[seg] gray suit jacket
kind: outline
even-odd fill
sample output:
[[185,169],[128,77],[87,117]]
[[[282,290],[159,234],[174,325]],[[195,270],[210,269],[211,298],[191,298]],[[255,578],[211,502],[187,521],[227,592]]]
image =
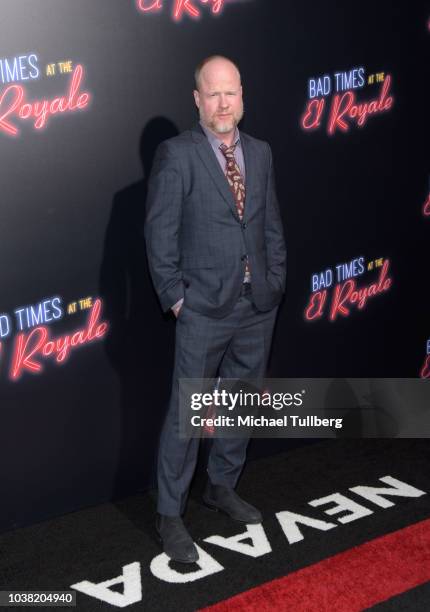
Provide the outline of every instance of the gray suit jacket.
[[198,123],[194,128],[162,143],[157,150],[149,182],[145,228],[145,236],[150,269],[155,288],[164,311],[168,311],[181,297],[190,309],[214,317],[223,317],[232,310],[240,294],[247,255],[252,279],[252,295],[255,306],[261,311],[270,310],[280,302],[285,288],[286,264],[286,251],[281,219],[276,194],[271,150],[267,143],[240,132],[246,171],[246,195],[243,222],[239,219],[231,189],[207,138]]

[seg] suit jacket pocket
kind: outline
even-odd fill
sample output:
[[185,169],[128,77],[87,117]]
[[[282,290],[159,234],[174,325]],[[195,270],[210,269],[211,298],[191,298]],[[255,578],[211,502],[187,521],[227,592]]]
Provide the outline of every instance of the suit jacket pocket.
[[186,256],[182,257],[180,267],[182,270],[203,269],[211,269],[215,267],[214,261],[212,257],[207,255],[197,255],[195,256]]
[[266,280],[271,287],[277,292],[283,293],[282,282],[282,281],[270,271],[268,271],[266,275]]

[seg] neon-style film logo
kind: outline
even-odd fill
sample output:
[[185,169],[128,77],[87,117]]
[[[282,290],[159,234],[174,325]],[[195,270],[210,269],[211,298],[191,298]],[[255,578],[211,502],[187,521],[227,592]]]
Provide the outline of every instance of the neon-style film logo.
[[[392,79],[391,75],[382,73],[368,75],[366,80],[364,67],[359,67],[346,72],[340,72],[315,78],[309,79],[308,86],[309,99],[300,120],[301,127],[306,131],[314,131],[325,125],[327,134],[331,136],[338,131],[348,133],[352,126],[361,127],[365,126],[371,116],[381,114],[390,110],[394,101],[390,91]],[[357,91],[372,84],[380,84],[379,94],[375,97],[364,99],[357,95]]]
[[430,192],[425,201],[423,207],[423,215],[429,217],[430,215]]
[[[0,314],[0,364],[4,359],[3,341],[9,337],[13,337],[10,360],[9,379],[16,382],[25,373],[39,374],[43,372],[47,361],[59,364],[65,363],[76,349],[104,338],[108,331],[108,322],[101,320],[102,301],[98,297],[93,303],[91,298],[79,300],[79,304],[88,311],[87,324],[61,335],[53,335],[50,327],[65,317],[66,313],[59,295],[36,304],[15,309],[13,315],[6,313]],[[73,302],[67,309],[67,314],[71,315],[77,312],[76,306],[77,302]],[[13,335],[15,326],[20,333]]]
[[38,65],[38,58],[36,54],[32,54],[0,59],[0,81],[5,86],[0,92],[0,133],[11,136],[18,136],[20,132],[20,123],[27,121],[31,122],[35,130],[41,130],[47,126],[50,118],[56,115],[62,115],[84,110],[88,107],[91,99],[90,93],[81,89],[84,76],[84,69],[79,63],[73,68],[71,61],[49,64],[44,68],[46,77],[54,77],[58,74],[66,74],[69,78],[68,87],[66,93],[60,93],[51,98],[31,99],[29,95],[27,81],[39,79],[42,73]]
[[[326,318],[332,323],[340,317],[349,317],[353,309],[363,310],[373,298],[388,291],[392,285],[392,278],[389,273],[390,261],[381,259],[368,262],[366,266],[364,257],[360,257],[349,262],[340,264],[333,269],[329,268],[323,272],[312,275],[312,293],[306,305],[304,315],[306,321],[313,321]],[[358,284],[356,278],[375,268],[379,270],[378,277],[368,284]]]
[[[180,21],[184,15],[198,20],[202,14],[201,7],[206,5],[206,6],[213,15],[218,15],[223,11],[224,7],[227,2],[233,2],[238,0],[173,0],[172,11],[172,16],[175,21]],[[154,13],[162,11],[164,7],[165,0],[136,0],[137,8],[144,13]]]

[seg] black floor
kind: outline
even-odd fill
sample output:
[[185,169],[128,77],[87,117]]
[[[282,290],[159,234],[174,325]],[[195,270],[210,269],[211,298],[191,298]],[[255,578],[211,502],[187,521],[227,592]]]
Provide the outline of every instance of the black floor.
[[[430,517],[430,445],[427,440],[337,440],[326,441],[248,463],[238,488],[240,494],[264,512],[263,526],[271,551],[255,558],[203,540],[216,534],[225,538],[244,532],[246,528],[220,514],[212,512],[200,504],[201,480],[197,480],[191,494],[185,520],[197,544],[210,555],[217,572],[182,584],[169,582],[175,574],[160,562],[157,577],[151,570],[151,561],[161,553],[154,529],[155,494],[134,497],[115,504],[107,504],[71,514],[27,528],[0,535],[0,590],[67,590],[71,585],[85,581],[99,583],[113,579],[123,574],[123,567],[138,562],[140,566],[140,580],[132,582],[139,574],[137,565],[132,566],[130,593],[136,598],[141,584],[141,599],[124,609],[135,611],[192,611],[220,601],[277,577],[282,576],[377,537]],[[371,515],[324,532],[308,527],[301,527],[303,539],[293,544],[288,541],[274,513],[286,510],[327,521],[336,521],[340,516],[329,517],[322,508],[311,507],[308,502],[336,492],[341,493],[373,510]],[[415,498],[391,497],[394,506],[383,509],[348,492],[349,488],[359,485],[384,486],[378,479],[389,475],[427,493]],[[430,610],[430,588],[429,583],[374,607],[381,612],[409,610],[419,612]],[[78,591],[76,609],[84,611],[113,610],[115,606]],[[171,563],[171,569],[184,573],[183,567]],[[121,594],[124,587],[119,584],[110,589]],[[195,572],[202,568],[189,566],[187,571]]]

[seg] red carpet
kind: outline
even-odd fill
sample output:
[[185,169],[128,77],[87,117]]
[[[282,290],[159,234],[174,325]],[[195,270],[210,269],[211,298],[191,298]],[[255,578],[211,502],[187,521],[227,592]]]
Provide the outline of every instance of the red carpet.
[[430,519],[429,519],[370,541],[276,580],[271,581],[212,606],[203,609],[207,612],[230,612],[246,610],[246,612],[271,612],[275,610],[292,610],[296,612],[359,612],[424,583],[430,580]]
[[[154,522],[156,498],[153,492],[94,507],[0,535],[0,589],[5,590],[71,590],[71,585],[84,582],[93,587],[86,592],[76,590],[78,612],[115,612],[120,609],[133,612],[305,612],[430,612],[430,447],[428,439],[366,440],[343,439],[319,442],[250,462],[241,480],[238,493],[264,511],[263,530],[258,538],[245,538],[245,528],[221,513],[212,512],[202,506],[201,495],[207,480],[204,472],[195,480],[185,519],[195,541],[212,559],[211,566],[205,561],[202,567],[171,563],[155,574],[151,569],[154,559],[160,561],[161,548],[155,534]],[[381,494],[377,503],[357,492],[359,486],[385,491],[387,483],[380,479],[388,474],[406,485],[402,495]],[[300,521],[280,522],[279,513],[285,512],[332,523],[337,526],[326,531]],[[359,503],[356,520],[342,523],[340,519],[352,514],[346,501]],[[195,573],[194,580],[182,581],[181,574]],[[344,497],[346,516],[335,493]],[[234,543],[248,544],[249,550],[243,550]],[[214,561],[218,564],[215,573],[209,572]],[[210,538],[216,535],[222,539],[217,542]]]

